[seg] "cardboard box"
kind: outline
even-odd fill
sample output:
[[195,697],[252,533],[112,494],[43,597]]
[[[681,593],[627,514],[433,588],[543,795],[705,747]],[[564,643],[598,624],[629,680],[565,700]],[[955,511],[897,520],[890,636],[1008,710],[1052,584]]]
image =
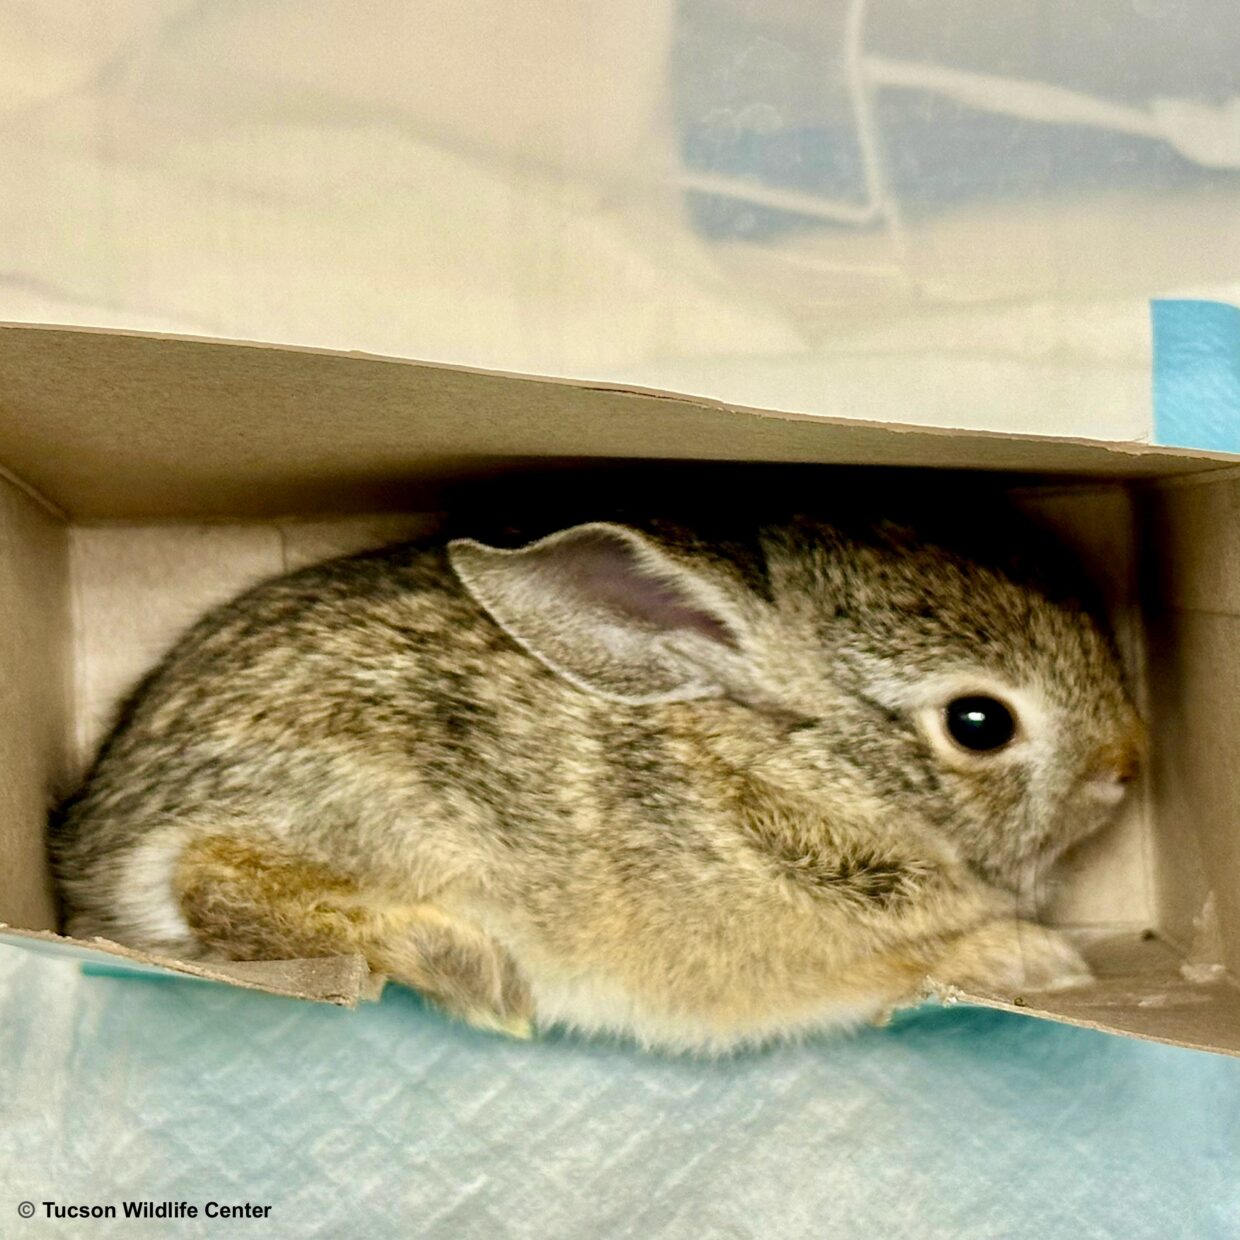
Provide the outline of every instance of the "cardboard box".
[[47,806],[77,779],[118,698],[192,617],[254,580],[321,556],[405,535],[483,478],[495,504],[536,471],[539,491],[570,490],[583,469],[623,489],[635,462],[646,462],[683,495],[718,482],[720,467],[787,486],[830,487],[842,468],[915,468],[926,485],[981,486],[983,470],[1058,529],[1096,569],[1152,728],[1154,758],[1120,822],[1067,859],[1044,914],[1077,934],[1100,974],[1095,985],[1054,995],[956,994],[946,996],[1157,1040],[1240,1055],[1240,765],[1229,752],[1240,740],[1240,463],[1235,458],[1128,445],[933,430],[737,408],[674,395],[345,354],[122,333],[0,325],[0,715],[0,941],[138,970],[171,971],[304,998],[351,1004],[377,989],[360,958],[233,964],[185,963],[59,936],[43,845]]

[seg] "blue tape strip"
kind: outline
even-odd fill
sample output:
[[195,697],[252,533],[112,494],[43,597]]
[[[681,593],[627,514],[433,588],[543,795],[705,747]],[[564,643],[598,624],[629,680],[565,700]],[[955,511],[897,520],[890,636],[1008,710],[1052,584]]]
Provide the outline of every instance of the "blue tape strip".
[[1240,307],[1211,300],[1152,300],[1154,429],[1156,442],[1171,446],[1240,453]]

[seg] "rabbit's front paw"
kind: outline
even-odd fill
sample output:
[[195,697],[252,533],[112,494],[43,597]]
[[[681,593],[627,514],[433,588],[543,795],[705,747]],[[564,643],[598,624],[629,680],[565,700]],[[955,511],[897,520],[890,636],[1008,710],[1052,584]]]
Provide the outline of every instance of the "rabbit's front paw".
[[1030,991],[1056,991],[1086,984],[1092,980],[1092,973],[1076,948],[1061,934],[1028,921],[1012,920],[989,923],[952,941],[945,954],[930,971],[932,980],[969,990],[974,989],[1004,993]]

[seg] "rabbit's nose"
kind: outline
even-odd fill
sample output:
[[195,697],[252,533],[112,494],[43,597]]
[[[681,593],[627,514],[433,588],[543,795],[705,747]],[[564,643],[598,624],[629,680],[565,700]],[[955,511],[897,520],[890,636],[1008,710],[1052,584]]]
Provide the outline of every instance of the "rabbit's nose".
[[1085,780],[1086,791],[1090,798],[1106,804],[1115,804],[1124,796],[1127,786],[1133,782],[1139,774],[1144,754],[1144,737],[1142,732],[1134,727],[1133,732],[1122,740],[1104,747],[1100,750]]

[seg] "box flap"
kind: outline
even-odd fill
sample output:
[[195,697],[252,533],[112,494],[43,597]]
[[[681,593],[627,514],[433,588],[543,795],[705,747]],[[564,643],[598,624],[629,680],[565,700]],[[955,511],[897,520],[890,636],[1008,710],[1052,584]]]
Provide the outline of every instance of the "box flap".
[[941,430],[746,409],[700,399],[628,388],[528,377],[342,353],[161,336],[24,325],[0,325],[0,462],[74,518],[214,517],[409,508],[411,486],[427,487],[532,460],[573,462],[588,458],[847,463],[1137,477],[1192,472],[1236,463],[1235,457],[1124,444]]
[[1011,995],[936,985],[934,992],[946,1003],[970,1003],[1153,1041],[1240,1056],[1240,989],[1220,970],[1208,970],[1209,980],[1196,980],[1192,970],[1178,964],[1179,952],[1148,935],[1116,934],[1084,948],[1097,977],[1091,985],[1060,991]]
[[1148,977],[1104,981],[1080,990],[1013,998],[953,989],[940,993],[945,1002],[969,1002],[992,1008],[1046,1018],[1064,1023],[1190,1048],[1240,1056],[1240,990],[1225,983],[1203,984],[1168,978],[1163,986],[1157,988]]
[[361,955],[267,962],[185,962],[129,948],[103,939],[77,940],[45,931],[22,930],[0,924],[0,942],[63,958],[75,959],[89,964],[119,966],[125,971],[172,976],[179,975],[209,981],[222,982],[275,994],[354,1008],[360,999],[376,998],[382,981],[373,977]]

